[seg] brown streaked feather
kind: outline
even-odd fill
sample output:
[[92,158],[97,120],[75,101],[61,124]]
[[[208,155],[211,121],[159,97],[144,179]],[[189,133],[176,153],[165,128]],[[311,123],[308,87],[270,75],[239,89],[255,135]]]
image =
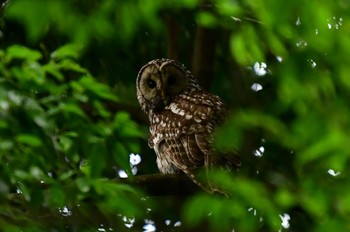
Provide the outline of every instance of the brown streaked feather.
[[208,177],[209,170],[212,165],[213,159],[212,161],[213,155],[211,151],[211,144],[208,139],[210,136],[209,136],[202,133],[198,134],[193,134],[189,136],[185,135],[177,139],[167,139],[162,142],[160,147],[162,156],[167,157],[171,157],[171,161],[174,165],[174,166],[182,171],[198,185],[202,188],[209,192],[221,192],[216,187],[211,185],[209,181],[205,182],[201,181],[198,176],[198,172],[201,168],[205,168],[206,178]]
[[200,149],[196,143],[195,138],[194,140],[195,134],[191,134],[189,135],[184,135],[179,138],[181,142],[185,149],[185,153],[188,158],[188,159],[192,165],[198,167],[203,166],[204,162],[204,153],[202,156],[201,153],[202,153]]

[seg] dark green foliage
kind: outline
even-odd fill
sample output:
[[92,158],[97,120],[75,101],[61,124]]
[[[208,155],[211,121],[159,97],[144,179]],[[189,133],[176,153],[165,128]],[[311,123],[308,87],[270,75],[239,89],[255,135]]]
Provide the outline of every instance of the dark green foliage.
[[[291,231],[349,231],[350,189],[349,185],[350,137],[350,65],[350,3],[345,0],[323,1],[274,1],[233,1],[229,0],[207,1],[183,0],[179,1],[53,0],[11,0],[1,6],[0,97],[0,228],[5,231],[61,230],[75,231],[105,229],[140,231],[146,219],[156,220],[157,231],[208,231]],[[142,159],[139,172],[143,174],[156,172],[153,152],[147,148],[147,120],[140,110],[135,97],[135,81],[138,69],[150,59],[172,56],[191,67],[195,45],[204,38],[195,36],[197,28],[205,28],[215,35],[215,53],[214,76],[210,91],[220,95],[227,103],[231,112],[225,125],[217,130],[215,148],[225,153],[239,150],[243,164],[237,173],[215,172],[210,178],[227,191],[228,198],[201,193],[187,198],[151,198],[146,198],[136,187],[110,181],[117,176],[117,170],[123,169],[131,176],[129,153],[141,153]],[[281,226],[281,217],[285,214],[290,215],[289,228]],[[123,225],[135,218],[134,226],[129,229]],[[180,227],[173,226],[178,219],[182,222]],[[164,225],[166,219],[171,219],[169,226]]]
[[[136,124],[130,119],[128,114],[121,111],[113,114],[104,107],[105,102],[117,102],[118,98],[107,85],[97,82],[88,71],[73,60],[77,53],[74,46],[66,45],[51,53],[48,62],[39,62],[42,57],[40,52],[17,45],[13,45],[5,49],[1,55],[1,123],[0,146],[2,178],[2,197],[4,201],[10,194],[20,190],[19,198],[23,197],[31,215],[37,210],[39,215],[45,210],[58,217],[58,209],[66,206],[70,208],[85,204],[84,201],[88,201],[102,213],[115,212],[121,211],[127,215],[139,215],[140,209],[132,206],[137,199],[138,191],[127,186],[114,184],[101,176],[112,179],[117,176],[114,167],[122,168],[129,171],[129,152],[139,152],[138,138],[142,135]],[[7,215],[18,209],[5,205],[0,208],[5,216],[2,223],[8,224],[5,219],[9,217],[16,224],[27,226],[20,221],[28,219]],[[115,200],[119,198],[124,201]]]

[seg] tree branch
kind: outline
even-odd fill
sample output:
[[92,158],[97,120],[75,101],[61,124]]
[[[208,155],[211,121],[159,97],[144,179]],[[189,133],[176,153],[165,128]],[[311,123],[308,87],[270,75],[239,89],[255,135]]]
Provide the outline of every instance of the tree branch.
[[170,195],[177,196],[183,196],[190,195],[202,190],[198,186],[193,183],[186,175],[182,174],[152,174],[148,175],[133,176],[133,178],[119,179],[113,180],[117,183],[122,183],[137,187],[144,191],[147,194],[153,196],[166,196]]

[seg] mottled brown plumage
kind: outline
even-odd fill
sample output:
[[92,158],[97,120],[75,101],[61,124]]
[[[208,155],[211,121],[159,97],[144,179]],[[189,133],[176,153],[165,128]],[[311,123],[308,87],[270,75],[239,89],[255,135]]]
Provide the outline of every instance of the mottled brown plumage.
[[218,96],[209,93],[201,88],[191,73],[182,65],[175,61],[167,59],[158,59],[151,61],[141,68],[138,74],[137,81],[137,97],[142,109],[148,114],[150,123],[150,129],[149,146],[154,149],[157,156],[157,165],[161,173],[172,173],[183,172],[189,176],[195,183],[209,192],[220,191],[208,182],[199,181],[197,177],[197,173],[199,169],[204,168],[207,172],[212,167],[224,163],[225,156],[214,155],[212,146],[214,129],[223,122],[226,112],[224,104]]

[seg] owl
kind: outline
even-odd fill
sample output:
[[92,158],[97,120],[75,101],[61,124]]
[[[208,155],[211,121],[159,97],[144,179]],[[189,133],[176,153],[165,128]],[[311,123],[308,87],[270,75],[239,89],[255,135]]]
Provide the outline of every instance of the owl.
[[167,59],[155,59],[143,66],[139,71],[136,82],[137,98],[143,111],[148,115],[150,124],[150,136],[147,144],[154,149],[157,157],[156,162],[161,173],[169,174],[183,172],[198,185],[208,192],[220,191],[208,181],[200,181],[197,175],[199,170],[203,169],[207,172],[212,168],[225,162],[225,157],[214,154],[213,147],[213,134],[215,127],[223,123],[226,115],[226,110],[223,102],[219,97],[208,92],[201,88],[197,81],[191,73],[185,66],[173,60]]

